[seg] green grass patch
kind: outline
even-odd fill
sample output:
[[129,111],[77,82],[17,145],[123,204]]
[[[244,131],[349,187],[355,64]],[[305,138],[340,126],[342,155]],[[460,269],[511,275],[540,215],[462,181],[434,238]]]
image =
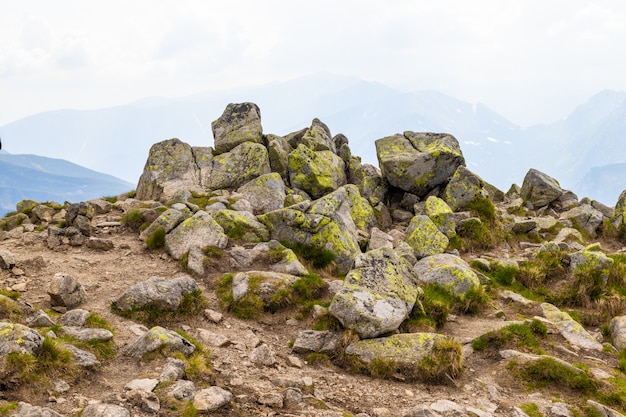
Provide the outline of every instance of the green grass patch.
[[0,401],[0,416],[8,416],[12,414],[12,412],[16,410],[18,406],[18,402],[14,401],[9,402],[5,401]]
[[130,229],[134,231],[139,231],[143,224],[144,224],[144,220],[143,215],[141,211],[137,209],[132,209],[124,214],[121,218],[121,223]]
[[515,375],[523,380],[532,388],[559,387],[564,388],[568,388],[579,393],[589,395],[598,394],[599,384],[587,371],[582,369],[576,370],[569,367],[551,358],[542,358],[535,361],[531,361],[524,363],[511,362],[510,367]]
[[525,403],[520,405],[519,408],[523,411],[530,417],[544,417],[543,413],[541,413],[537,404],[532,402],[530,403]]
[[294,251],[297,256],[305,260],[311,264],[311,266],[317,269],[325,268],[333,263],[335,259],[335,254],[329,250],[312,245],[305,244],[298,242],[291,242],[281,241],[280,243],[284,246]]
[[72,354],[66,349],[61,346],[54,340],[48,337],[44,337],[42,344],[36,354],[14,352],[7,355],[4,370],[4,375],[11,375],[11,379],[15,379],[22,383],[30,383],[40,385],[46,385],[50,379],[60,377],[66,378],[76,375],[79,371],[78,367],[74,364]]
[[249,290],[244,296],[237,300],[235,300],[232,294],[232,285],[234,274],[227,274],[218,280],[216,292],[222,307],[237,317],[243,319],[248,319],[259,316],[263,313],[263,302],[259,296],[253,293],[259,288],[260,280],[256,277],[250,277],[249,284]]
[[492,331],[480,336],[472,341],[472,346],[475,351],[483,351],[489,348],[499,350],[505,347],[512,347],[538,354],[544,354],[536,337],[543,338],[547,337],[547,327],[540,321],[535,319],[530,324],[511,324],[498,330]]
[[158,227],[152,234],[145,239],[145,243],[149,249],[154,250],[162,248],[165,246],[165,242],[166,232],[163,227]]
[[151,327],[155,325],[171,325],[171,321],[195,316],[202,313],[203,310],[207,308],[208,302],[202,294],[201,290],[198,289],[186,294],[181,301],[177,309],[173,310],[167,310],[150,305],[124,310],[119,309],[114,303],[110,303],[113,311],[121,316],[141,322]]

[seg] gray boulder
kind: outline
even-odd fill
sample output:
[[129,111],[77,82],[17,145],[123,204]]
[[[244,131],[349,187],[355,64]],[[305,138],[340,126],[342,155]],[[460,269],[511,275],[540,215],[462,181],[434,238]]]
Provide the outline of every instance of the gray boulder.
[[480,287],[480,281],[477,275],[469,265],[459,257],[451,254],[439,254],[426,257],[417,262],[414,267],[415,274],[420,282],[429,283],[435,283],[445,287],[457,296],[461,296],[470,290]]
[[93,353],[80,349],[69,343],[66,343],[61,346],[72,354],[73,360],[75,364],[82,367],[86,369],[93,370],[101,366],[101,363],[96,357]]
[[196,409],[201,412],[214,411],[227,405],[232,399],[232,393],[217,386],[212,386],[212,387],[200,390],[196,394],[193,401],[193,404]]
[[276,172],[260,176],[241,186],[237,191],[245,199],[251,203],[254,214],[260,214],[283,208],[286,195],[285,185],[280,175]]
[[223,229],[210,215],[203,211],[198,211],[192,217],[185,220],[169,233],[165,237],[165,249],[174,259],[179,259],[193,247],[203,248],[207,246],[217,247],[222,249],[226,247],[228,243],[228,238],[224,233]]
[[449,240],[447,236],[440,231],[431,218],[425,215],[418,215],[413,217],[406,231],[406,241],[413,249],[417,258],[421,258],[437,254],[443,253],[449,244]]
[[300,332],[295,340],[292,350],[297,353],[309,353],[313,352],[324,353],[333,353],[337,351],[340,346],[341,338],[341,333],[328,331],[305,330]]
[[246,103],[230,104],[227,106],[220,118],[212,122],[212,128],[215,145],[215,150],[217,154],[222,154],[230,151],[244,142],[263,143],[260,109],[256,104],[247,102]]
[[366,199],[374,206],[375,206],[384,201],[386,195],[388,190],[388,182],[384,179],[380,170],[372,165],[368,164],[361,164],[360,159],[352,158],[349,168],[349,182],[357,186],[362,197]]
[[288,165],[289,177],[291,186],[302,190],[309,194],[316,199],[346,184],[345,165],[344,161],[330,150],[314,150],[301,143],[288,157]]
[[51,409],[46,407],[34,406],[30,404],[23,402],[19,402],[17,408],[11,416],[12,417],[62,417],[64,416]]
[[262,175],[271,173],[270,169],[269,158],[267,150],[263,145],[251,142],[244,142],[227,152],[213,157],[212,163],[209,169],[202,173],[202,184],[205,189],[213,190],[237,188],[253,179]]
[[113,302],[114,306],[122,311],[133,309],[140,309],[150,306],[158,309],[172,311],[177,309],[185,296],[190,293],[198,289],[196,281],[189,276],[184,276],[168,280],[157,277],[152,277],[145,281],[136,284],[130,287],[120,296]]
[[320,121],[319,119],[315,118],[312,122],[311,127],[306,130],[300,139],[299,142],[303,144],[307,147],[315,151],[330,151],[335,154],[337,153],[335,142],[327,125]]
[[520,196],[527,202],[531,204],[533,208],[540,208],[548,205],[558,199],[564,193],[557,180],[535,169],[530,169],[524,179],[520,192]]
[[381,248],[356,256],[355,267],[347,274],[342,288],[333,298],[329,308],[329,313],[340,321],[343,326],[348,329],[353,329],[363,338],[372,338],[396,330],[409,314],[415,304],[418,293],[418,289],[411,267],[390,248]]
[[270,164],[272,172],[278,173],[284,181],[289,181],[288,162],[288,156],[294,149],[284,137],[273,135],[267,135],[268,144],[267,146]]
[[174,352],[181,352],[186,355],[191,355],[195,350],[195,346],[190,342],[177,333],[159,326],[155,326],[143,335],[138,338],[129,345],[124,348],[123,353],[127,356],[137,358],[141,358],[146,353],[165,348],[166,350]]
[[173,398],[180,401],[193,401],[196,393],[196,389],[195,385],[192,381],[184,380],[177,380],[173,385],[169,387],[166,393],[167,397]]
[[597,230],[603,221],[603,216],[602,212],[589,205],[584,204],[567,211],[560,215],[560,219],[566,219],[571,221],[580,228],[588,235],[594,238],[597,236]]
[[375,142],[379,164],[384,178],[393,186],[422,197],[427,194],[436,187],[445,185],[450,180],[457,168],[465,163],[458,141],[453,136],[446,134],[424,133],[407,132],[379,139]]
[[39,349],[43,341],[43,337],[35,330],[21,324],[4,322],[0,322],[0,356],[4,356],[10,353],[26,353],[35,354]]
[[130,417],[130,412],[123,407],[116,405],[112,404],[100,403],[94,404],[89,404],[82,410],[81,417]]
[[81,304],[86,299],[86,292],[81,283],[68,274],[60,273],[56,273],[48,287],[47,292],[50,297],[52,307],[53,306],[59,306],[69,308],[74,308]]
[[248,242],[269,241],[269,232],[265,225],[256,220],[255,216],[249,212],[224,209],[216,212],[214,216],[215,221],[223,228],[224,233],[235,238],[244,240]]
[[609,328],[612,339],[612,345],[620,351],[626,348],[626,316],[617,316],[610,321]]
[[603,346],[577,322],[567,313],[563,312],[553,305],[548,303],[542,303],[541,307],[543,311],[543,316],[553,324],[559,331],[562,336],[572,345],[580,348],[598,351],[603,351]]
[[10,251],[6,250],[0,250],[0,269],[4,269],[7,270],[11,269],[16,265],[16,261],[15,257]]
[[170,232],[188,217],[187,213],[171,208],[170,208],[165,211],[158,216],[151,224],[140,233],[140,239],[144,240],[153,234],[157,229],[162,228],[166,233],[166,234]]
[[485,183],[481,178],[461,164],[457,169],[447,185],[444,192],[444,199],[453,211],[458,211],[464,208],[470,203],[480,197],[484,198],[488,198],[488,193],[485,189]]

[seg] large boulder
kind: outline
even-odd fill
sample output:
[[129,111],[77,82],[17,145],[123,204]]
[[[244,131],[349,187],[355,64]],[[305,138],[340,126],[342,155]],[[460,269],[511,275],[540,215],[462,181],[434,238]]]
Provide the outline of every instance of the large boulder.
[[320,121],[319,119],[315,118],[312,122],[311,127],[307,129],[299,140],[300,143],[313,150],[318,151],[322,151],[327,150],[337,154],[337,150],[332,136],[330,130],[327,125]]
[[166,236],[165,241],[165,247],[167,252],[175,259],[179,259],[193,247],[203,248],[209,246],[224,249],[228,243],[228,238],[224,233],[223,229],[210,215],[203,211],[199,211],[195,214],[181,223]]
[[228,152],[214,156],[210,170],[202,173],[202,184],[205,189],[212,190],[236,188],[259,176],[270,173],[270,167],[267,149],[263,145],[251,142],[244,142]]
[[[374,374],[376,373],[376,365],[383,364],[389,364],[391,373],[399,373],[409,380],[424,379],[434,379],[457,376],[462,371],[463,359],[460,345],[452,343],[443,335],[432,333],[404,333],[376,339],[360,340],[349,345],[345,351],[346,357],[355,359],[357,363]],[[445,355],[437,354],[438,349],[445,349]],[[428,365],[424,366],[423,361],[430,357]],[[446,344],[445,348],[440,347],[437,343]]]
[[69,308],[74,308],[81,304],[86,298],[86,291],[80,282],[68,274],[62,273],[57,273],[52,279],[47,289],[47,292],[50,297],[50,302],[52,306],[59,306]]
[[614,224],[617,229],[626,225],[626,189],[620,195],[616,203],[614,211],[611,218],[612,223]]
[[544,173],[534,169],[530,169],[524,179],[520,192],[521,196],[526,202],[531,204],[533,208],[540,208],[546,206],[555,201],[563,194],[563,190],[559,185],[558,181]]
[[306,192],[316,199],[346,184],[345,165],[344,161],[330,150],[314,150],[301,143],[288,157],[288,169],[291,186],[302,190]]
[[361,196],[356,186],[351,184],[348,184],[325,196],[313,202],[308,213],[336,217],[342,216],[345,224],[354,223],[357,229],[367,232],[373,227],[377,225],[376,217],[373,208],[366,199]]
[[187,218],[190,216],[186,212],[170,208],[165,211],[158,216],[151,224],[140,233],[140,239],[144,240],[153,234],[156,230],[162,228],[167,234],[175,228]]
[[243,198],[250,202],[253,208],[254,214],[260,214],[283,208],[286,195],[286,188],[280,174],[274,172],[269,174],[263,175],[250,181],[239,188],[237,192],[243,196]]
[[446,134],[424,133],[417,133],[408,131],[403,134],[398,134],[380,139],[375,142],[379,163],[383,176],[393,186],[421,197],[427,194],[436,187],[447,184],[457,168],[465,163],[458,141],[453,136]]
[[238,104],[229,104],[224,111],[220,118],[212,122],[212,129],[214,137],[215,147],[216,154],[221,154],[230,151],[239,145],[245,142],[263,143],[262,129],[260,111],[259,107],[256,104],[247,102]]
[[331,252],[334,256],[334,260],[340,273],[345,274],[351,269],[355,256],[361,252],[358,237],[356,233],[356,226],[350,216],[333,214],[327,215],[308,212],[311,202],[304,202],[288,208],[273,211],[257,217],[259,221],[266,225],[270,232],[270,237],[281,242],[286,242],[292,244],[300,244]]
[[564,338],[572,345],[580,348],[598,351],[603,351],[603,346],[598,341],[567,313],[560,310],[552,304],[542,302],[541,307],[543,311],[543,316],[552,323],[554,324]]
[[439,230],[431,218],[425,215],[418,215],[413,217],[406,231],[406,242],[413,248],[415,255],[418,259],[437,254],[443,253],[449,244],[449,240],[447,236]]
[[356,185],[359,189],[361,196],[365,198],[374,206],[384,201],[386,195],[388,190],[388,182],[384,179],[380,170],[372,165],[368,164],[361,164],[360,159],[356,158],[352,158],[348,168],[349,176],[349,182]]
[[289,181],[288,162],[288,156],[294,149],[284,137],[273,135],[267,135],[267,140],[268,142],[267,147],[269,156],[269,160],[272,172],[278,173],[285,181]]
[[608,280],[609,274],[609,270],[614,263],[614,260],[602,252],[597,250],[590,250],[587,248],[583,249],[583,250],[567,254],[569,262],[569,269],[573,272],[578,268],[591,268],[599,272],[605,284]]
[[435,225],[446,237],[450,238],[456,235],[456,230],[455,215],[449,205],[443,200],[434,196],[429,196],[424,204],[424,214],[428,216]]
[[342,289],[334,296],[329,309],[329,313],[339,320],[345,328],[354,329],[361,338],[372,338],[396,330],[409,315],[417,299],[418,289],[411,267],[390,248],[381,248],[356,256],[355,267],[346,276]]
[[145,354],[160,349],[166,349],[175,352],[181,352],[186,355],[191,355],[195,350],[195,346],[189,341],[177,333],[159,326],[156,326],[151,329],[139,337],[129,345],[124,348],[123,353],[124,355],[136,358],[141,358]]
[[166,201],[181,189],[201,191],[200,171],[197,162],[204,160],[209,164],[212,157],[209,148],[193,148],[188,144],[175,138],[154,144],[151,148],[142,174],[137,187],[136,198],[140,200],[159,200]]
[[21,324],[5,322],[0,322],[0,356],[4,356],[10,353],[28,353],[33,354],[37,352],[43,343],[43,337],[35,330]]
[[478,277],[471,267],[463,260],[457,256],[449,254],[440,254],[426,257],[417,262],[414,267],[415,273],[419,281],[425,283],[436,283],[446,288],[457,296],[461,296],[472,289],[477,289],[480,285],[480,281]]
[[236,239],[241,239],[248,242],[269,241],[269,233],[265,225],[256,220],[255,216],[248,212],[223,209],[215,213],[214,217],[216,222],[223,228],[225,234]]
[[459,166],[452,177],[450,181],[447,185],[444,192],[445,200],[453,211],[458,211],[464,208],[478,198],[482,197],[485,198],[489,195],[485,188],[485,183],[479,176],[472,172],[464,166]]
[[597,236],[597,229],[602,224],[604,216],[603,216],[602,212],[587,204],[585,204],[575,207],[561,214],[560,218],[571,220],[575,225],[581,229],[588,235],[594,238]]
[[145,281],[137,283],[124,291],[113,303],[115,307],[123,311],[128,310],[150,307],[160,310],[172,311],[177,309],[186,295],[198,289],[196,281],[192,278],[188,276],[181,277],[167,280],[159,277],[152,277]]
[[609,328],[612,339],[612,343],[614,347],[621,351],[626,348],[626,316],[617,316],[610,321]]

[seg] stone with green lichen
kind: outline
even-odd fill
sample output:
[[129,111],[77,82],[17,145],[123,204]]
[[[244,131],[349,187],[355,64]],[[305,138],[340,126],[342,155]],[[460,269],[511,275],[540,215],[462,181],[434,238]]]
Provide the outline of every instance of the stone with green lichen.
[[429,217],[438,229],[441,232],[449,238],[456,236],[456,229],[455,216],[452,210],[444,200],[434,196],[429,196],[424,204],[424,211],[423,213]]
[[620,195],[615,205],[614,211],[612,216],[611,221],[616,228],[618,228],[623,225],[626,225],[626,189]]
[[605,255],[603,252],[596,250],[589,250],[589,248],[585,248],[584,250],[568,254],[569,266],[570,271],[573,271],[577,268],[592,268],[600,272],[604,283],[607,283],[609,275],[609,270],[614,263],[614,260]]
[[572,319],[570,315],[560,310],[552,304],[546,303],[542,303],[541,306],[543,312],[543,316],[557,327],[562,336],[572,345],[580,348],[598,351],[603,351],[603,346],[592,335],[583,328],[581,324]]
[[210,190],[214,190],[236,188],[257,177],[271,173],[267,149],[263,145],[251,142],[244,142],[231,150],[213,157],[210,175],[203,176],[202,181],[203,188]]
[[477,175],[472,172],[464,166],[459,166],[450,180],[444,191],[445,200],[449,206],[453,211],[457,211],[461,210],[478,198],[488,198],[488,193],[485,189],[485,182]]
[[136,198],[140,200],[159,200],[166,201],[178,190],[182,188],[192,190],[200,191],[200,172],[192,146],[175,138],[154,144],[150,149],[147,161],[137,187]]
[[286,188],[282,178],[278,173],[270,173],[258,177],[241,186],[237,191],[245,199],[251,203],[255,214],[260,214],[279,209],[284,207],[284,202],[286,195]]
[[212,122],[212,128],[214,139],[216,154],[222,154],[228,152],[244,142],[263,143],[263,132],[259,107],[253,103],[243,103],[229,104],[224,111],[220,118]]
[[426,195],[436,187],[447,184],[457,168],[465,163],[458,141],[453,136],[446,134],[424,133],[417,133],[408,131],[403,134],[398,134],[380,139],[375,142],[379,164],[384,178],[393,186],[422,197]]
[[334,254],[337,267],[340,273],[345,274],[351,269],[356,255],[361,253],[356,232],[356,227],[350,216],[341,216],[333,214],[334,217],[308,212],[312,202],[305,201],[289,208],[277,210],[258,216],[258,220],[264,224],[269,229],[271,238],[280,241],[296,244],[310,245],[318,249],[328,250]]
[[440,254],[426,257],[418,261],[414,267],[415,272],[420,282],[429,283],[435,283],[444,287],[457,296],[461,296],[472,289],[476,289],[480,287],[480,281],[477,275],[469,265],[459,257],[451,254]]
[[416,301],[419,290],[411,267],[392,249],[384,247],[356,256],[355,267],[346,275],[342,289],[334,296],[329,308],[329,313],[340,321],[344,328],[355,330],[361,338],[371,338],[397,330],[400,325],[409,315]]
[[[419,368],[421,362],[432,354],[437,341],[446,341],[447,337],[443,335],[434,333],[412,333],[408,334],[398,334],[387,337],[356,341],[345,348],[346,357],[355,359],[361,368],[368,369],[373,373],[373,367],[381,363],[388,364],[392,372],[398,371],[406,378],[410,380],[419,379],[420,375]],[[447,364],[439,364],[443,370],[448,366],[454,366],[453,362],[462,364],[462,354],[459,346],[457,358],[447,358],[451,363]]]
[[176,227],[183,221],[190,216],[190,214],[182,211],[170,208],[160,214],[158,218],[152,222],[149,226],[140,233],[140,239],[145,241],[148,237],[152,235],[156,230],[160,228],[164,229],[165,233],[168,233]]
[[272,172],[278,173],[285,181],[289,181],[288,164],[288,156],[294,149],[284,137],[273,135],[267,135],[268,144],[267,146],[270,164]]
[[560,197],[564,191],[559,185],[558,181],[546,174],[535,169],[530,169],[524,179],[520,192],[520,196],[526,202],[531,204],[534,209],[546,206]]
[[597,237],[597,230],[602,223],[604,218],[603,214],[601,212],[590,205],[581,205],[565,212],[561,214],[560,219],[566,219],[570,220],[588,235],[594,238]]
[[280,290],[289,290],[290,286],[297,281],[300,277],[289,274],[269,271],[247,271],[237,273],[233,278],[231,291],[234,300],[237,301],[244,297],[246,294],[258,297],[262,301],[264,308],[272,308],[273,298]]
[[[348,184],[325,196],[313,202],[309,210],[310,214],[319,214],[331,217],[335,217],[339,216],[350,217],[357,229],[364,231],[368,231],[378,223],[372,207],[367,200],[362,198],[356,185]],[[345,224],[350,224],[349,220],[345,218]]]
[[384,200],[388,190],[388,182],[384,179],[380,170],[372,165],[368,164],[362,164],[359,158],[352,157],[348,166],[349,182],[355,184],[359,189],[361,196],[369,201],[372,206],[375,206]]
[[303,144],[314,151],[330,151],[335,154],[336,152],[336,148],[330,130],[327,125],[320,121],[319,119],[315,118],[312,122],[311,127],[306,130],[299,142]]
[[0,322],[0,356],[4,356],[10,353],[28,353],[33,354],[37,352],[43,343],[43,337],[35,330],[23,325],[16,323],[4,322]]
[[418,259],[437,254],[444,253],[449,243],[449,241],[445,234],[443,234],[429,217],[425,215],[418,215],[413,217],[406,231],[406,242],[413,248],[415,255]]
[[224,249],[228,243],[228,238],[224,233],[223,229],[210,215],[203,211],[198,211],[192,217],[185,220],[169,233],[165,236],[165,250],[175,259],[179,259],[194,246],[202,248],[209,246]]
[[231,235],[234,233],[241,236],[233,236],[234,238],[243,240],[249,242],[269,241],[269,233],[267,229],[263,224],[256,220],[255,216],[248,212],[223,209],[225,210],[218,210],[214,216],[215,221],[222,227],[226,235]]
[[149,307],[165,311],[173,311],[177,309],[187,294],[190,294],[198,289],[197,282],[191,277],[186,275],[176,278],[170,279],[166,279],[158,277],[153,277],[128,287],[113,303],[118,310],[123,311],[144,309]]
[[165,349],[172,352],[181,352],[187,356],[192,354],[195,350],[195,346],[186,339],[177,333],[159,326],[155,326],[122,350],[124,355],[136,358],[141,358],[147,353],[162,349]]
[[301,189],[309,194],[316,199],[346,184],[345,165],[342,159],[331,151],[327,150],[316,151],[301,143],[294,151],[289,154],[288,159],[289,178],[291,186],[297,188]]

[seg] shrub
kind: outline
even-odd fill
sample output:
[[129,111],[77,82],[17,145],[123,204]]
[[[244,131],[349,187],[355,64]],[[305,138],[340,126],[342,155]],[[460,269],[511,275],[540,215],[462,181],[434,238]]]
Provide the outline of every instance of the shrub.
[[164,228],[158,227],[152,234],[146,238],[145,242],[149,249],[155,250],[164,247],[165,243],[166,232]]
[[113,303],[111,303],[112,310],[123,317],[139,321],[151,326],[159,324],[171,324],[171,320],[194,316],[201,313],[208,306],[208,302],[202,294],[202,291],[198,289],[188,293],[184,296],[176,310],[167,310],[150,305],[148,305],[138,308],[133,308],[125,310],[121,310]]
[[259,316],[263,311],[263,302],[254,292],[259,286],[259,281],[253,277],[250,278],[249,287],[249,291],[242,297],[238,300],[234,300],[232,293],[232,283],[234,276],[231,274],[227,274],[218,280],[216,292],[222,307],[231,312],[237,317],[243,319],[247,319]]
[[480,336],[472,341],[472,347],[477,351],[482,351],[490,347],[496,349],[500,349],[506,346],[512,346],[518,349],[527,350],[539,354],[543,354],[536,337],[538,336],[544,338],[547,334],[547,327],[538,320],[534,319],[530,324],[518,324],[514,323],[500,329],[492,331]]
[[298,242],[289,242],[281,241],[280,243],[284,246],[293,250],[297,255],[310,263],[315,268],[321,269],[331,264],[335,259],[334,253],[326,249]]
[[463,368],[463,357],[460,344],[454,340],[446,338],[447,339],[437,339],[430,354],[417,364],[414,376],[419,380],[439,382],[449,379],[454,379],[461,375]]
[[530,386],[540,388],[548,386],[559,386],[568,388],[586,394],[596,394],[598,391],[598,382],[583,369],[575,369],[551,358],[542,358],[537,360],[521,364],[511,363],[511,367],[516,375],[527,382]]
[[143,215],[141,211],[136,209],[132,209],[123,215],[120,222],[130,229],[134,231],[139,231],[144,222]]

